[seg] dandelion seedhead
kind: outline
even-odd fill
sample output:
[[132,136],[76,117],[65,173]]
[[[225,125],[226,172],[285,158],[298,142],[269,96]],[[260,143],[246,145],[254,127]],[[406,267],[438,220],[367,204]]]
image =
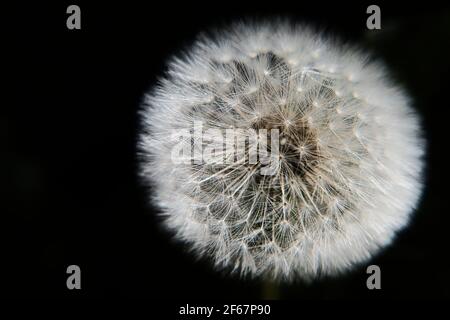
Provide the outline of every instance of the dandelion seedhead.
[[[407,224],[422,189],[421,180],[423,145],[417,116],[410,107],[408,97],[389,81],[382,65],[371,61],[360,52],[302,26],[278,24],[239,24],[213,36],[202,36],[186,53],[170,61],[167,75],[150,93],[142,110],[143,122],[140,144],[142,178],[153,186],[154,197],[165,218],[165,225],[200,256],[210,256],[217,267],[247,275],[286,280],[336,274],[368,259],[380,249],[390,243],[396,232]],[[250,153],[256,150],[259,155],[250,162]],[[265,149],[269,157],[260,155]],[[194,154],[204,156],[198,160]]]

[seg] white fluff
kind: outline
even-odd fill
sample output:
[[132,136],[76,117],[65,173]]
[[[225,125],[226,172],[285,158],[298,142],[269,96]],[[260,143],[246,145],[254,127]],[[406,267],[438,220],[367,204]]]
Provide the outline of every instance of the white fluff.
[[[170,61],[167,75],[148,95],[142,111],[143,125],[139,148],[142,156],[141,174],[145,182],[152,184],[155,200],[164,215],[166,226],[200,256],[210,256],[217,267],[249,275],[289,281],[297,277],[311,279],[320,275],[333,275],[367,260],[392,241],[396,232],[406,225],[421,193],[424,143],[421,137],[418,118],[411,108],[409,98],[388,79],[383,66],[369,60],[367,56],[352,48],[330,40],[306,27],[280,23],[268,24],[238,24],[211,37],[202,36],[187,52]],[[244,162],[219,165],[214,156],[199,164],[173,161],[171,157],[174,145],[181,143],[174,131],[192,128],[194,121],[201,121],[204,129],[250,128],[277,127],[285,138],[280,148],[280,161],[273,176],[262,176],[257,170],[262,164],[250,165]],[[187,139],[183,142],[189,148],[191,140]]]

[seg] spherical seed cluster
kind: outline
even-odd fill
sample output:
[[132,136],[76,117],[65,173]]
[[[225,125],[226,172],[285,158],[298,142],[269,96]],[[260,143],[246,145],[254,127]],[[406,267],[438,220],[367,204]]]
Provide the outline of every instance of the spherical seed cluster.
[[[165,224],[176,233],[177,238],[187,242],[198,254],[211,256],[217,266],[253,276],[263,276],[275,279],[312,278],[322,274],[335,274],[366,260],[393,239],[395,232],[405,226],[421,192],[421,176],[423,148],[417,117],[410,108],[407,97],[387,80],[383,67],[353,49],[331,41],[305,27],[282,24],[247,25],[243,24],[212,37],[203,37],[184,55],[171,61],[167,77],[149,94],[143,110],[143,131],[140,141],[140,150],[144,157],[141,168],[142,177],[153,185],[155,198],[165,217]],[[231,127],[244,136],[250,130],[277,129],[279,133],[278,153],[272,151],[268,140],[268,150],[277,156],[273,174],[261,174],[262,162],[250,163],[246,157],[237,158],[235,153],[248,154],[248,145],[242,144],[222,149],[224,132]],[[202,123],[202,132],[212,129],[199,144],[202,151],[207,145],[216,147],[215,151],[201,162],[173,160],[173,147],[180,143],[187,147],[200,148],[191,137],[181,140],[176,133],[187,128],[191,133],[195,123]]]

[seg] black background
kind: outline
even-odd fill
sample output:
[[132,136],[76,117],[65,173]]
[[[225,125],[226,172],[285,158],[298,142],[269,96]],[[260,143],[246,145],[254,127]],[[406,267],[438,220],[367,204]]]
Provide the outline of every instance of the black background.
[[[450,55],[450,9],[442,4],[381,4],[382,31],[369,31],[366,27],[366,8],[370,3],[356,5],[303,1],[244,4],[227,2],[157,4],[149,1],[139,4],[128,1],[95,5],[86,1],[58,2],[53,3],[23,4],[2,9],[6,24],[3,50],[6,54],[5,62],[9,66],[8,83],[13,89],[6,91],[14,98],[1,106],[0,125],[5,154],[2,158],[3,203],[7,207],[2,213],[3,245],[2,258],[3,276],[2,295],[20,297],[123,297],[172,298],[178,301],[206,300],[253,299],[264,297],[264,288],[259,282],[229,278],[212,271],[207,260],[196,261],[182,245],[173,242],[170,236],[159,228],[156,212],[148,203],[148,192],[137,180],[136,141],[138,129],[137,111],[144,94],[164,72],[166,59],[191,43],[199,32],[243,17],[256,18],[287,17],[296,22],[308,22],[369,48],[388,65],[396,79],[410,92],[421,115],[428,144],[427,167],[424,196],[410,226],[400,233],[395,243],[368,263],[380,265],[382,272],[382,290],[369,291],[366,287],[365,265],[339,278],[319,280],[311,284],[300,283],[280,286],[278,297],[291,299],[340,298],[376,299],[383,298],[450,298],[449,258],[448,159],[446,155],[448,146]],[[66,287],[66,267],[72,264],[80,265],[82,272],[82,289],[70,291]],[[81,6],[81,30],[68,30],[66,9],[71,3]]]

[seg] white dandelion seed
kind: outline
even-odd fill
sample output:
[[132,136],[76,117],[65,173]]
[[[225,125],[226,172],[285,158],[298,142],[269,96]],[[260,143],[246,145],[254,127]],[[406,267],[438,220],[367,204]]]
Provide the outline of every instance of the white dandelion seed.
[[[344,46],[304,27],[285,24],[239,24],[213,37],[201,37],[187,53],[171,60],[167,75],[150,93],[142,111],[143,125],[140,142],[140,151],[143,156],[141,171],[143,179],[154,186],[154,198],[164,215],[166,226],[173,230],[177,238],[188,243],[198,255],[211,257],[217,267],[247,275],[286,280],[297,278],[311,279],[320,275],[334,275],[368,259],[393,240],[396,232],[406,225],[421,193],[424,144],[421,137],[418,118],[411,108],[409,98],[389,81],[382,65],[371,61],[365,55],[350,47]],[[280,134],[279,159],[273,175],[261,175],[262,162],[251,164],[243,160],[221,162],[234,159],[235,152],[247,154],[246,144],[216,152],[224,143],[222,131],[229,129],[278,129]],[[194,145],[192,138],[181,139],[172,133],[182,130],[192,132],[195,122],[202,122],[202,133],[210,129],[207,140],[217,148],[201,163],[172,158],[174,145],[180,144],[189,149]]]

